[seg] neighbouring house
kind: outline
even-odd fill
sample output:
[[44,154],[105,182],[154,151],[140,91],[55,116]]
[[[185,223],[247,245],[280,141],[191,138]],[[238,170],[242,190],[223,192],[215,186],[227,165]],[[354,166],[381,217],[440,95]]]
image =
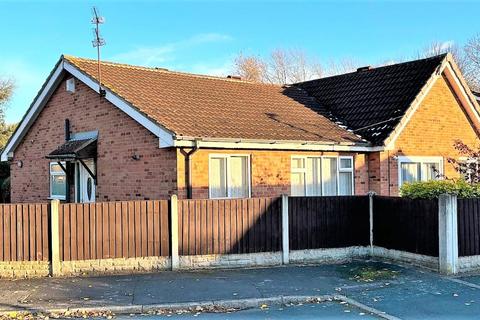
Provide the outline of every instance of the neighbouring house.
[[101,85],[96,61],[63,55],[54,68],[1,155],[1,161],[11,161],[11,202],[35,202],[56,199],[75,202],[145,199],[161,199],[177,193],[180,198],[222,198],[291,195],[341,195],[364,194],[372,190],[382,195],[397,195],[402,183],[436,178],[435,169],[451,177],[457,174],[445,158],[459,156],[453,147],[454,139],[460,139],[468,144],[477,144],[480,125],[479,106],[450,54],[376,68],[365,67],[351,73],[283,86],[247,82],[234,77],[223,78],[175,72],[160,68],[149,68],[106,62],[101,63]]

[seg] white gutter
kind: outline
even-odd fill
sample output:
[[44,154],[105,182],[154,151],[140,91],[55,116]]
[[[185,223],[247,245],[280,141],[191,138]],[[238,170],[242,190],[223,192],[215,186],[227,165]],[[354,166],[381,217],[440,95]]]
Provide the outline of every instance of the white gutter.
[[329,143],[317,142],[306,142],[284,141],[252,140],[216,139],[208,139],[177,138],[173,143],[173,147],[195,147],[219,149],[252,149],[275,150],[289,150],[312,151],[333,151],[356,152],[367,152],[384,151],[384,146],[376,146],[374,147],[365,145],[365,146],[350,144]]

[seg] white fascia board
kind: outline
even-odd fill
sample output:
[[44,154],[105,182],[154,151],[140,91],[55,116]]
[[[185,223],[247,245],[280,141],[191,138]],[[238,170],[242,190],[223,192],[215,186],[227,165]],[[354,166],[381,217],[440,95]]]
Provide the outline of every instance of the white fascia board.
[[480,118],[479,111],[475,105],[474,99],[470,100],[469,96],[457,74],[449,63],[446,67],[444,72],[447,78],[451,84],[454,90],[465,109],[465,110],[469,115],[471,120],[473,120],[476,126],[478,131],[480,131]]
[[[130,105],[129,103],[122,99],[107,88],[103,87],[106,93],[105,98],[107,100],[117,107],[159,138],[159,147],[164,148],[173,146],[173,134],[147,117],[135,108]],[[67,61],[64,61],[64,69],[81,81],[93,90],[98,93],[99,89],[98,83]]]
[[384,147],[378,147],[360,146],[350,145],[328,144],[300,143],[278,142],[254,142],[224,141],[174,140],[174,147],[193,147],[219,149],[243,149],[276,150],[290,150],[309,151],[356,152],[368,152],[383,151]]
[[13,157],[13,152],[15,148],[22,139],[32,124],[35,120],[45,104],[48,100],[60,81],[63,69],[63,63],[64,62],[60,61],[42,90],[36,98],[19,125],[19,126],[7,144],[0,156],[0,161],[8,161],[9,158]]

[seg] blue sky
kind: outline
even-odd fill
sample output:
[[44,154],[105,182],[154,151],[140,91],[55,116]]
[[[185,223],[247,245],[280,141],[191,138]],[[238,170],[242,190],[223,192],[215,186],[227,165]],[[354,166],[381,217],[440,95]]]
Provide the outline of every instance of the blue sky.
[[287,48],[300,49],[324,63],[345,58],[354,58],[364,65],[413,56],[433,41],[461,44],[480,31],[480,2],[358,2],[268,1],[260,2],[246,1],[182,2],[149,1],[145,2],[110,1],[48,2],[0,1],[0,28],[2,35],[0,46],[0,76],[14,77],[17,86],[15,94],[7,111],[7,122],[19,121],[56,62],[62,53],[93,58],[97,55],[92,45],[91,5],[96,5],[107,22],[102,27],[102,33],[108,44],[103,49],[103,57],[108,60],[144,65],[159,66],[182,71],[220,75],[228,75],[231,71],[232,61],[238,53],[266,55],[275,48]]

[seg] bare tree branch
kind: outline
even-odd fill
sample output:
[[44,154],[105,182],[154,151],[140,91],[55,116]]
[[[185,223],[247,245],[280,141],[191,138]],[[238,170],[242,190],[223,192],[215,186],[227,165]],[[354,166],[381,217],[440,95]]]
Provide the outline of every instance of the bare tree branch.
[[310,58],[301,50],[295,50],[275,49],[266,60],[256,56],[244,56],[241,54],[235,59],[234,66],[234,71],[244,79],[252,81],[276,84],[283,84],[300,82],[321,77],[323,68],[316,60]]
[[7,106],[7,104],[11,97],[13,93],[14,88],[14,84],[12,80],[8,79],[0,79],[0,122],[4,123],[5,119],[5,110]]

